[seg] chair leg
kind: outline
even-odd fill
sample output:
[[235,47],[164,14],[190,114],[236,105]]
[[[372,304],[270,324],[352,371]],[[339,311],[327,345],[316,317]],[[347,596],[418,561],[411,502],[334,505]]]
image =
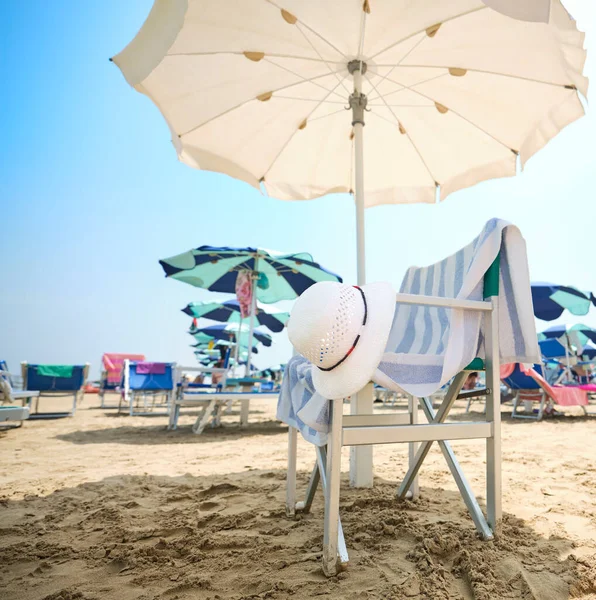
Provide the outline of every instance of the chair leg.
[[[321,479],[320,475],[319,460],[317,459],[311,473],[305,497],[305,500],[296,504],[296,510],[306,513],[309,513],[317,490],[318,485]],[[317,446],[316,451],[318,455],[321,451],[321,449]]]
[[537,419],[538,421],[542,420],[546,404],[546,392],[542,391],[538,414]]
[[203,431],[206,426],[213,415],[213,411],[217,402],[217,398],[213,398],[209,403],[203,414],[199,417],[195,423],[192,428],[193,433],[200,435]]
[[339,510],[340,476],[342,423],[343,400],[331,401],[330,430],[328,440],[326,467],[326,476],[324,528],[323,555],[323,572],[330,577],[336,575],[339,569],[338,552]]
[[[410,417],[410,424],[414,425],[418,424],[418,404],[416,400],[417,399],[410,395],[408,397],[408,409]],[[419,443],[415,442],[409,442],[409,466],[410,470],[414,466],[419,446]],[[417,499],[419,496],[419,476],[416,474],[413,479],[409,490],[411,493],[411,499]]]
[[169,410],[169,415],[168,430],[175,430],[177,427],[177,423],[179,410],[179,406],[176,401],[176,398],[174,397],[171,402]]
[[513,401],[513,405],[512,412],[511,414],[512,418],[517,418],[517,412],[519,404],[519,392],[517,392],[514,397]]
[[486,384],[490,391],[486,398],[486,421],[493,424],[492,436],[486,440],[486,461],[487,467],[486,474],[487,492],[486,490],[488,523],[495,534],[499,533],[502,511],[501,414],[500,391],[500,372],[498,306],[498,297],[491,297],[492,311],[486,315],[485,339],[486,359]]
[[250,399],[243,399],[239,402],[241,402],[241,406],[240,425],[243,426],[248,426],[249,416]]
[[288,460],[286,486],[286,515],[291,518],[295,517],[296,507],[296,473],[297,451],[297,430],[293,427],[289,426],[288,431]]

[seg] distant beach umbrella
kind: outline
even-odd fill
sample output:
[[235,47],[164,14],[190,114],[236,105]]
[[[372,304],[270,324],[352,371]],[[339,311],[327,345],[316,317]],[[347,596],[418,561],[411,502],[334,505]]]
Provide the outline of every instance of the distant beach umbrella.
[[572,314],[578,316],[583,316],[587,314],[592,306],[596,306],[596,297],[590,292],[583,292],[574,287],[542,282],[531,283],[531,288],[534,310],[534,314],[538,319],[549,321],[557,319],[563,314],[564,310],[568,310]]
[[[167,277],[179,280],[194,286],[218,292],[235,293],[238,278],[249,276],[252,283],[249,329],[249,340],[252,340],[257,300],[267,303],[294,299],[315,283],[322,281],[343,281],[340,277],[315,262],[309,253],[286,254],[275,251],[248,247],[244,248],[203,246],[159,261]],[[249,356],[246,371],[249,372],[250,360]]]
[[[190,303],[181,311],[190,316],[196,318],[203,318],[223,322],[245,324],[249,325],[248,319],[242,319],[238,300],[234,299],[218,303],[220,302],[198,302]],[[261,304],[257,302],[256,313],[255,317],[258,324],[266,327],[273,332],[281,332],[283,329],[289,317],[289,313],[284,311],[278,310],[273,307],[264,308]]]
[[575,353],[579,353],[590,341],[596,344],[596,329],[583,324],[578,324],[570,327],[563,325],[557,325],[549,328],[539,334],[539,340],[546,339],[555,339],[564,344],[566,343]]
[[[247,348],[248,344],[249,328],[245,326],[241,326],[240,336],[238,340],[238,326],[233,324],[217,324],[201,328],[191,329],[188,332],[194,337],[197,342],[209,342],[209,340],[222,340],[237,343],[242,347]],[[264,332],[255,329],[252,333],[253,338],[267,347],[272,346],[272,339],[270,335]]]
[[282,300],[293,300],[310,286],[319,281],[342,281],[340,277],[315,262],[309,253],[286,254],[274,251],[254,248],[242,248],[202,246],[187,252],[159,261],[167,277],[179,280],[194,286],[216,292],[235,293],[237,276],[243,272],[251,272],[254,281],[256,292],[256,299],[265,303],[273,303]]
[[596,346],[592,343],[588,343],[583,349],[581,353],[581,356],[583,360],[588,360],[593,361],[596,357]]

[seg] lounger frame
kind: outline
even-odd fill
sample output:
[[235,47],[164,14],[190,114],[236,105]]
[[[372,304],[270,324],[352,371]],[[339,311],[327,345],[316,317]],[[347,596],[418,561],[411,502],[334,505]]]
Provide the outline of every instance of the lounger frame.
[[[223,368],[197,367],[188,367],[180,366],[176,368],[175,381],[176,393],[170,411],[170,417],[168,429],[176,431],[181,408],[186,407],[203,408],[192,427],[193,433],[200,435],[209,424],[213,427],[219,426],[221,422],[221,414],[224,407],[239,401],[241,406],[240,415],[240,426],[248,425],[250,401],[256,399],[277,400],[279,394],[275,392],[268,393],[258,392],[245,392],[225,391],[229,369]],[[218,388],[205,392],[191,392],[180,385],[182,372],[197,372],[222,373],[223,377]]]

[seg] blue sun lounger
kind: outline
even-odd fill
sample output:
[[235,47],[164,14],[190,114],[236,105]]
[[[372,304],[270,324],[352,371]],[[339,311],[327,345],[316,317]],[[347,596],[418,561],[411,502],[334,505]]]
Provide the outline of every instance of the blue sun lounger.
[[[23,384],[23,390],[29,392],[39,392],[36,396],[32,397],[30,403],[35,400],[35,410],[31,413],[30,418],[56,418],[72,416],[76,413],[77,400],[84,395],[83,389],[89,372],[89,363],[82,365],[53,365],[31,364],[24,361],[21,365]],[[63,412],[39,412],[39,399],[43,397],[73,397],[71,411]]]
[[[119,412],[123,402],[128,405],[130,416],[147,416],[168,415],[170,406],[174,393],[174,377],[175,363],[161,363],[142,361],[131,361],[125,358],[123,370],[123,381],[122,386],[123,392],[120,403]],[[135,402],[143,401],[144,412],[135,411]],[[153,409],[162,408],[162,412]],[[155,402],[160,398],[161,402]],[[149,400],[152,401],[149,407]]]

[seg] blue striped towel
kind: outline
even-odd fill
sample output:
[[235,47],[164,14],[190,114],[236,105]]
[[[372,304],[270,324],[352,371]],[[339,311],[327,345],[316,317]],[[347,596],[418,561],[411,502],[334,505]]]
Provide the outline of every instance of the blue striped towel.
[[[469,245],[447,258],[427,267],[408,269],[399,292],[471,300],[483,300],[483,276],[500,251],[499,322],[499,338],[500,358],[502,363],[534,363],[540,361],[533,311],[525,242],[518,228],[504,220],[492,219]],[[398,304],[385,353],[373,379],[377,383],[396,391],[405,391],[417,397],[430,395],[439,389],[477,357],[485,358],[484,342],[485,336],[482,312]]]
[[305,440],[318,446],[326,445],[329,426],[328,400],[316,392],[312,379],[312,365],[307,359],[300,355],[295,355],[289,361],[286,367],[278,400],[277,413],[277,419],[300,431]]

